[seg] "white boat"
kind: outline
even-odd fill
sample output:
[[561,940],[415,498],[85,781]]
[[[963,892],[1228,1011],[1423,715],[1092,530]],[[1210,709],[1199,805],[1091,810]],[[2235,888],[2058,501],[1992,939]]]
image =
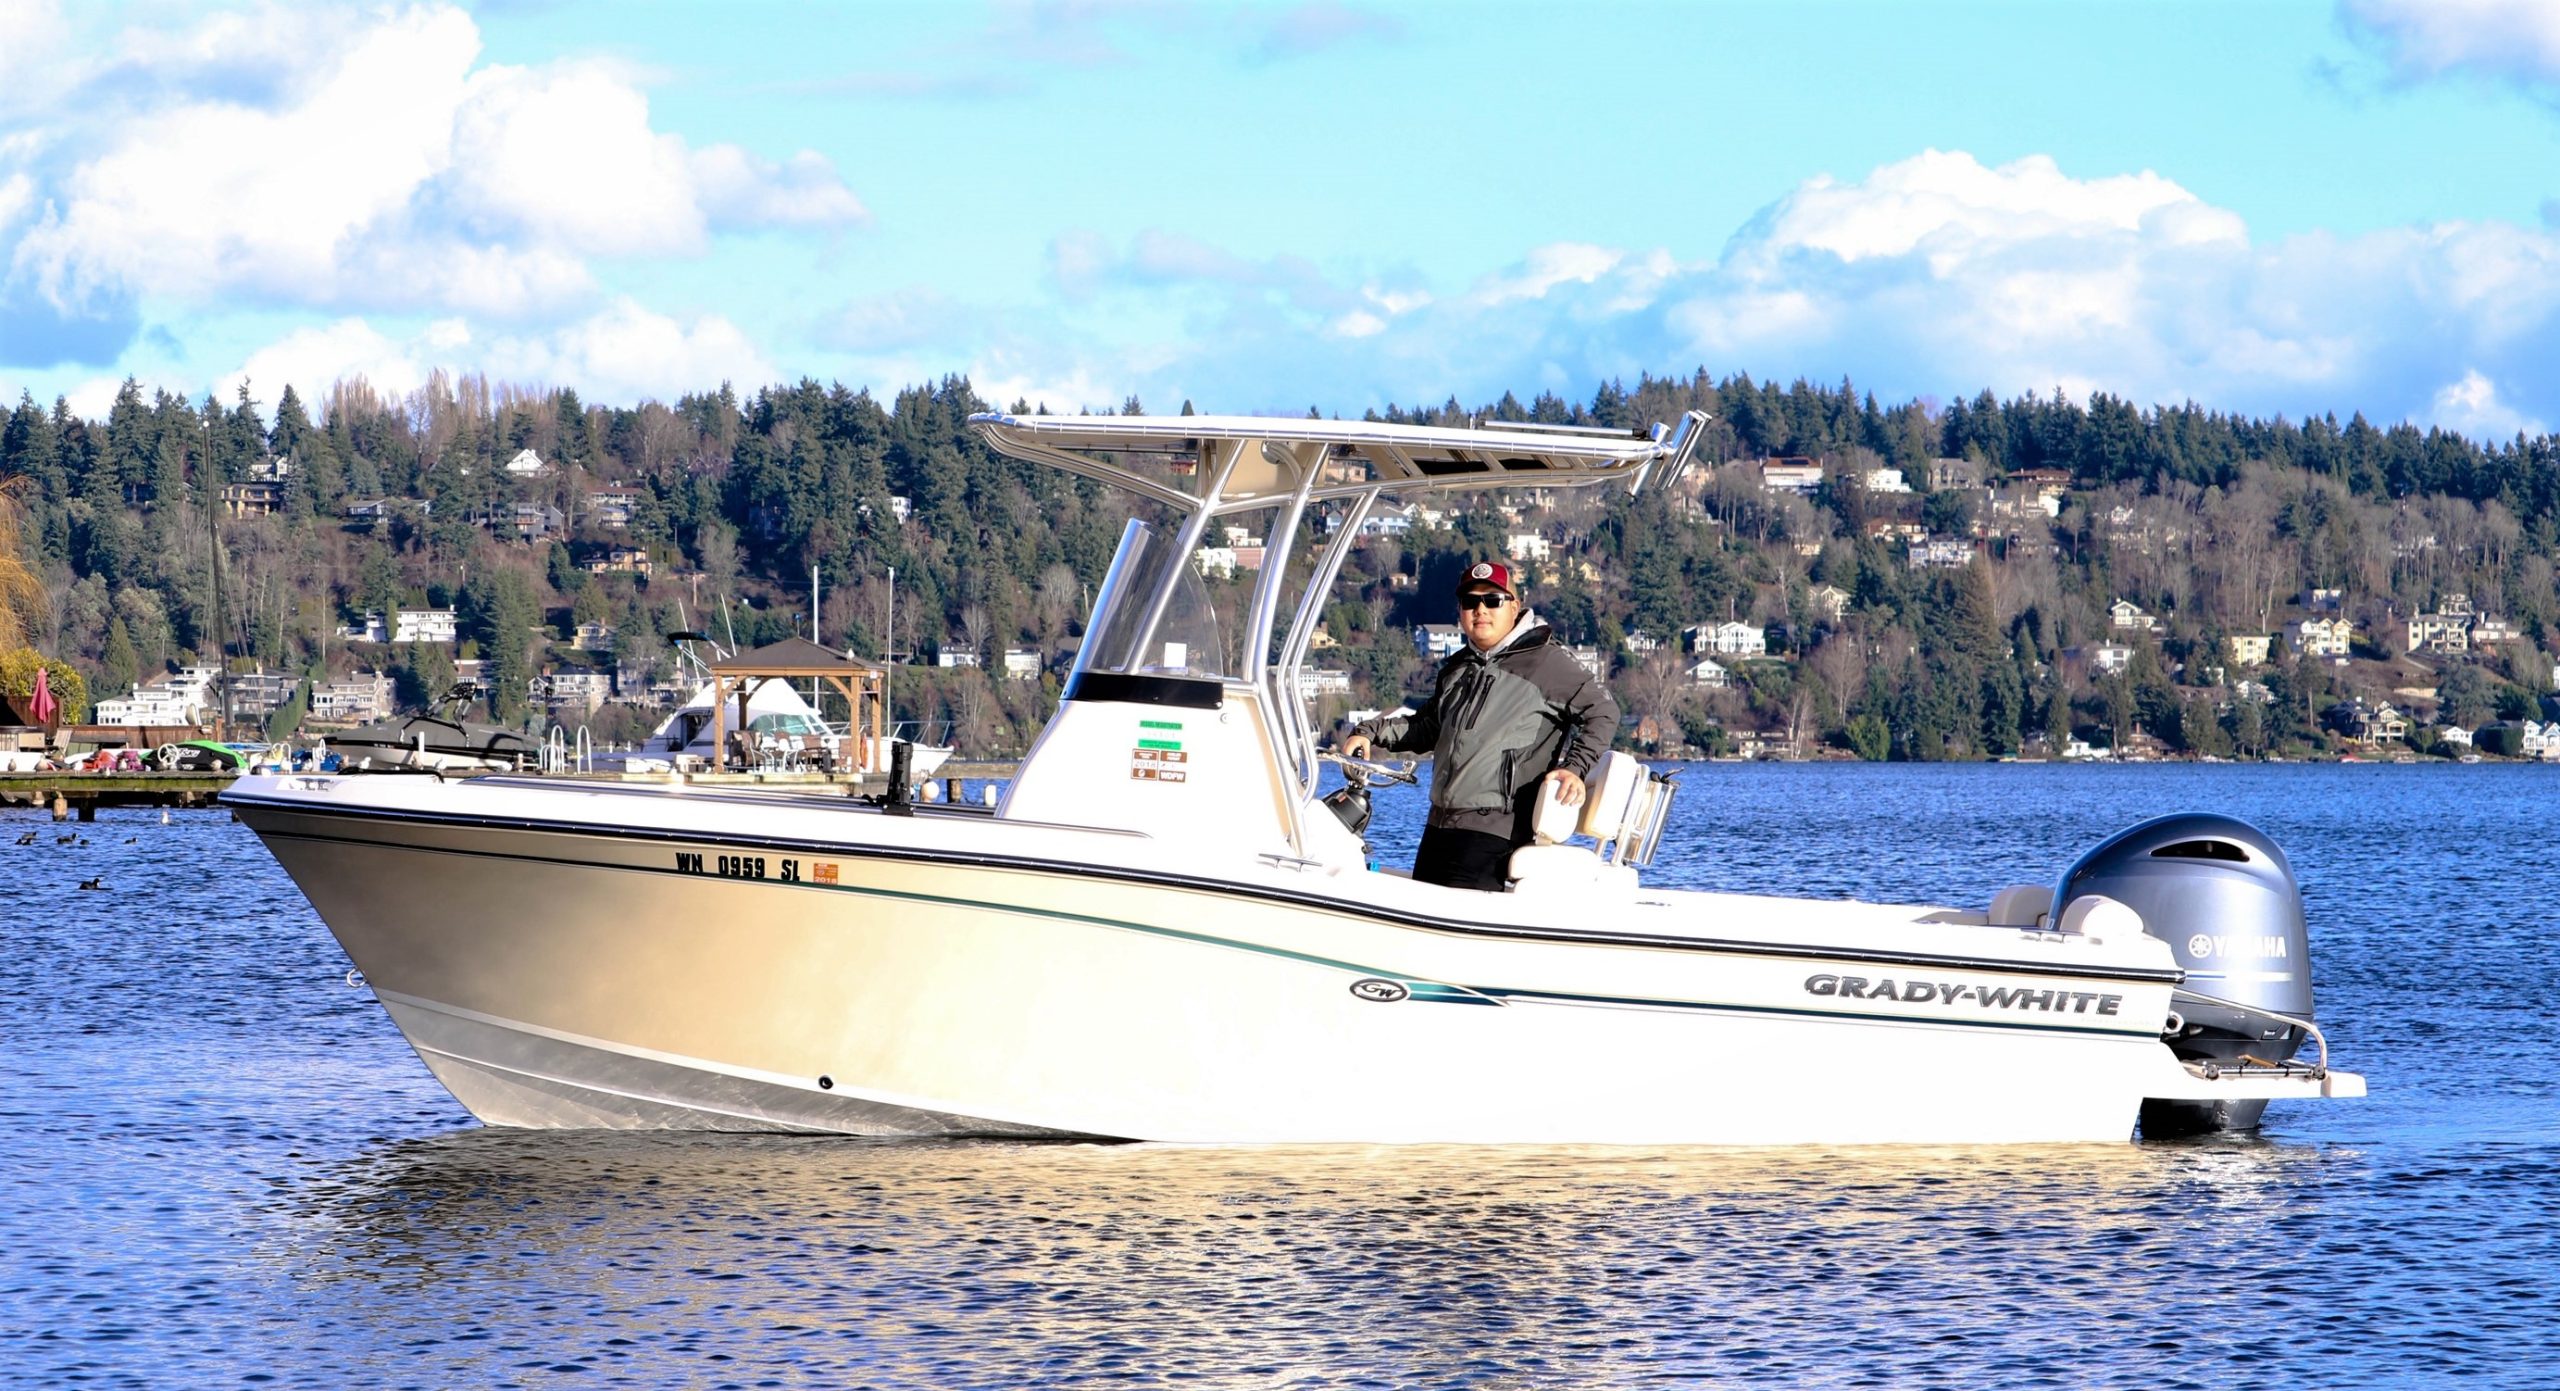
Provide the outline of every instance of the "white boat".
[[[663,772],[725,765],[743,767],[808,766],[877,777],[890,773],[897,740],[886,720],[878,668],[797,637],[712,663],[706,671],[713,676],[646,738],[628,750],[599,750],[587,762],[599,772]],[[810,680],[833,680],[856,708],[850,721],[831,725],[785,677],[758,674],[778,670],[830,673]],[[909,779],[929,778],[952,756],[953,748],[909,741]]]
[[[1621,754],[1603,762],[1574,839],[1520,850],[1503,894],[1442,888],[1371,866],[1360,838],[1319,796],[1323,763],[1300,677],[1329,589],[1378,500],[1525,486],[1659,485],[1682,468],[1702,416],[1644,434],[1229,417],[989,417],[976,421],[997,449],[1121,486],[1139,510],[1101,587],[1063,702],[994,809],[496,775],[460,781],[297,776],[242,779],[225,798],[303,888],[421,1058],[470,1111],[491,1125],[777,1129],[875,1135],[1070,1136],[1201,1142],[1943,1143],[2122,1140],[2134,1133],[2253,1125],[2267,1101],[2362,1095],[2312,1022],[2302,905],[2280,851],[2247,826],[2218,817],[2163,818],[2109,840],[2047,886],[2007,887],[1976,909],[1679,891],[1642,883],[1672,785]],[[1248,600],[1222,612],[1192,564],[1205,535],[1231,523],[1272,538]]]

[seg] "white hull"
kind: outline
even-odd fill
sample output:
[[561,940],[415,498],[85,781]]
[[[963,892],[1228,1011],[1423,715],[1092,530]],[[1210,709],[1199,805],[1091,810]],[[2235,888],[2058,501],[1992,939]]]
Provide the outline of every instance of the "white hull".
[[[481,1119],[500,1125],[809,1130],[871,1135],[1069,1135],[1202,1142],[1954,1143],[2125,1139],[2145,1096],[2321,1095],[2304,1079],[2207,1084],[2177,1064],[2157,1038],[2174,977],[2164,945],[2137,932],[2112,942],[1933,921],[1930,909],[1645,891],[1601,910],[1586,899],[1476,894],[1254,858],[1206,864],[1196,845],[942,811],[903,818],[811,801],[551,785],[246,779],[232,800],[307,892],[428,1065]],[[1840,980],[1897,981],[1891,1000],[1841,998]],[[460,904],[439,889],[459,882],[503,915]]]

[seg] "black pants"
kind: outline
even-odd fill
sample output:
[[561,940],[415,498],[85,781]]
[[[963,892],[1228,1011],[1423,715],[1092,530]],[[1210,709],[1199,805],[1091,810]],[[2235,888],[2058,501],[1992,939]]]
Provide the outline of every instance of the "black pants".
[[1426,825],[1416,855],[1411,878],[1421,882],[1492,892],[1504,891],[1508,881],[1507,868],[1514,846],[1510,838],[1484,832]]

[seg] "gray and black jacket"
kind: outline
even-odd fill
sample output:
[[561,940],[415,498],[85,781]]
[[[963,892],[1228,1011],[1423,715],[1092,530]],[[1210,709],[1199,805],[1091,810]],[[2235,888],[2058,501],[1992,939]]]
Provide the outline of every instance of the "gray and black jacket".
[[1528,617],[1489,654],[1465,645],[1439,667],[1433,695],[1409,716],[1375,718],[1356,727],[1380,749],[1431,753],[1435,760],[1428,824],[1500,835],[1523,844],[1538,784],[1552,769],[1563,768],[1585,777],[1613,739],[1621,717],[1610,692],[1558,644],[1547,626]]

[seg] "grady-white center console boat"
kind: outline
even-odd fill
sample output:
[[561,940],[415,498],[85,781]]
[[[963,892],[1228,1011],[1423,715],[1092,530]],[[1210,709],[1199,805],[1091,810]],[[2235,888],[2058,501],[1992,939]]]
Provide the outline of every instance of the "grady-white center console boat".
[[[1676,891],[1639,881],[1668,806],[1669,784],[1623,756],[1597,770],[1585,810],[1556,815],[1498,895],[1432,886],[1370,867],[1361,840],[1318,794],[1322,761],[1301,678],[1330,586],[1380,496],[1664,481],[1684,464],[1703,416],[1642,435],[1511,426],[1453,430],[1312,419],[982,416],[975,421],[998,450],[1117,485],[1138,499],[1060,706],[995,809],[537,778],[249,777],[225,797],[303,888],[420,1056],[466,1107],[491,1125],[823,1130],[866,1135],[1081,1136],[1177,1141],[1738,1143],[2083,1141],[2254,1124],[2267,1100],[2361,1095],[2362,1079],[2330,1069],[2311,1006],[2301,901],[2281,852],[2247,825],[2217,817],[2168,817],[2108,840],[2048,887],[2006,888],[1983,911]],[[1192,561],[1205,535],[1241,522],[1270,538],[1248,598],[1222,611]]]

